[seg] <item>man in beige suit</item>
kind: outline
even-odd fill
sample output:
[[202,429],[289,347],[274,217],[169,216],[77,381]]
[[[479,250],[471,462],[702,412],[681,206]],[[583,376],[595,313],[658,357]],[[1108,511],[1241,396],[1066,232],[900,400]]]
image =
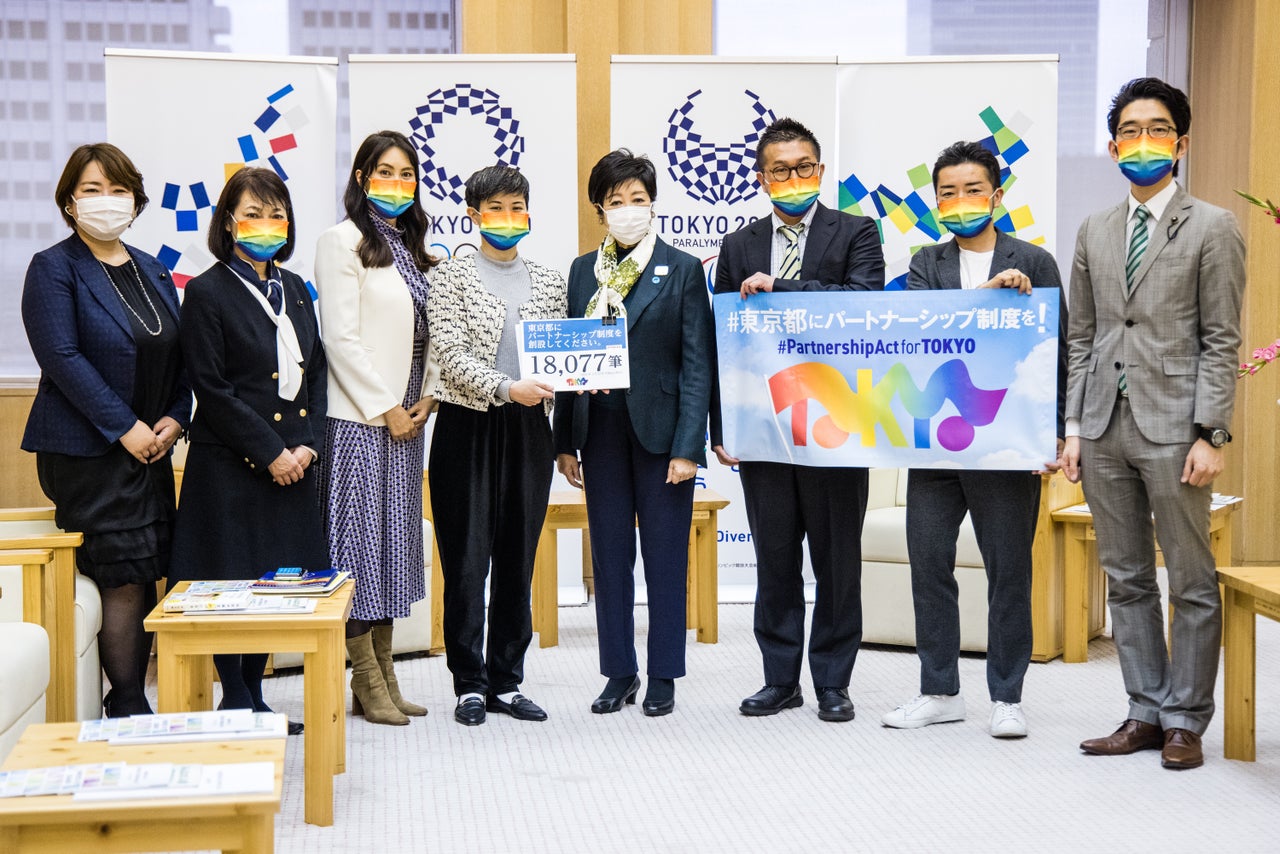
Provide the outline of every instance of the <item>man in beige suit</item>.
[[[1122,204],[1088,217],[1079,230],[1070,286],[1069,365],[1064,472],[1082,484],[1094,518],[1100,562],[1108,575],[1113,631],[1129,701],[1127,719],[1113,735],[1082,742],[1085,753],[1109,756],[1161,748],[1164,768],[1193,768],[1204,764],[1200,738],[1213,714],[1221,628],[1221,605],[1209,540],[1210,484],[1221,471],[1233,407],[1244,273],[1244,246],[1233,214],[1192,197],[1173,180],[1189,146],[1190,106],[1184,93],[1153,77],[1128,82],[1116,96],[1108,115],[1109,151],[1130,182],[1130,194]],[[1168,568],[1170,600],[1174,609],[1170,651],[1166,647],[1153,541],[1154,528]]]

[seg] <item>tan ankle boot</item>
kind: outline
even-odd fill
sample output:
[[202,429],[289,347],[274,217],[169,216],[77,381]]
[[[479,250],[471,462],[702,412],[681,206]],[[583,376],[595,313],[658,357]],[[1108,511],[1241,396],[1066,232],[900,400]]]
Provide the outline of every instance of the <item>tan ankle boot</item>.
[[370,723],[394,725],[408,725],[409,719],[397,709],[391,700],[374,652],[371,631],[345,640],[352,667],[351,689],[353,696],[353,715],[363,714]]
[[372,627],[373,649],[390,697],[397,709],[405,715],[416,716],[425,716],[428,712],[426,707],[406,701],[400,693],[394,669],[392,650],[393,626],[387,625],[380,625]]

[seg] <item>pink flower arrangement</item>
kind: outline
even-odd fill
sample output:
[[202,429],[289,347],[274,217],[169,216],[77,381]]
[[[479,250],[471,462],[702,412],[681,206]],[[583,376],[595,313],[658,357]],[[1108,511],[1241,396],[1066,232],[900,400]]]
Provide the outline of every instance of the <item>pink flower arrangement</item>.
[[1257,373],[1263,366],[1275,360],[1280,351],[1280,338],[1275,341],[1254,350],[1252,354],[1252,361],[1240,365],[1238,369],[1238,378]]
[[1250,203],[1262,209],[1268,216],[1272,217],[1276,224],[1280,224],[1280,208],[1269,199],[1264,200],[1239,190],[1234,191]]

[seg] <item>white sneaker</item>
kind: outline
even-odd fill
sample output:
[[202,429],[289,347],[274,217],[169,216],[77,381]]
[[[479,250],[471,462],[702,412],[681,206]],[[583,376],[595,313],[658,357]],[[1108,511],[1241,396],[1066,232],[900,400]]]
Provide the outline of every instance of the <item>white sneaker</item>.
[[1000,738],[1020,738],[1027,736],[1027,725],[1025,716],[1019,703],[1010,703],[995,701],[993,705],[990,721],[990,732],[993,737]]
[[965,718],[965,705],[962,696],[958,695],[922,695],[886,714],[882,718],[882,725],[895,728],[917,728],[939,723],[961,721]]

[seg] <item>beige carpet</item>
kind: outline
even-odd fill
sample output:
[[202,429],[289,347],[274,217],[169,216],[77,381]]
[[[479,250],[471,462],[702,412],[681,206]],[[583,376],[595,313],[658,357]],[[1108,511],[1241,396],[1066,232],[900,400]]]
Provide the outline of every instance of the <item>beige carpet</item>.
[[[1259,621],[1258,763],[1224,761],[1220,715],[1205,735],[1206,767],[1185,773],[1163,770],[1156,751],[1115,758],[1083,756],[1078,741],[1112,731],[1127,709],[1114,648],[1107,638],[1093,642],[1088,664],[1032,664],[1024,695],[1031,736],[1019,741],[996,741],[985,732],[989,712],[982,657],[966,655],[960,666],[969,719],[909,732],[884,729],[879,715],[917,692],[917,662],[912,650],[867,647],[860,654],[851,691],[859,716],[848,725],[819,722],[808,684],[805,707],[760,720],[739,716],[737,702],[762,684],[749,606],[722,605],[718,645],[689,644],[688,677],[678,682],[676,713],[666,718],[646,719],[635,706],[610,716],[590,715],[589,704],[600,688],[592,608],[561,608],[559,647],[529,650],[524,691],[549,711],[548,723],[525,723],[494,715],[480,728],[453,723],[451,679],[442,657],[403,660],[398,671],[405,696],[430,706],[430,716],[405,727],[384,727],[349,719],[347,772],[335,779],[335,823],[326,829],[303,823],[302,743],[293,738],[288,755],[284,804],[276,823],[278,852],[605,852],[994,851],[1259,852],[1280,850],[1274,817],[1280,805],[1280,625]],[[267,697],[276,709],[301,717],[301,676],[287,672],[267,682]],[[642,668],[646,610],[636,609]]]

